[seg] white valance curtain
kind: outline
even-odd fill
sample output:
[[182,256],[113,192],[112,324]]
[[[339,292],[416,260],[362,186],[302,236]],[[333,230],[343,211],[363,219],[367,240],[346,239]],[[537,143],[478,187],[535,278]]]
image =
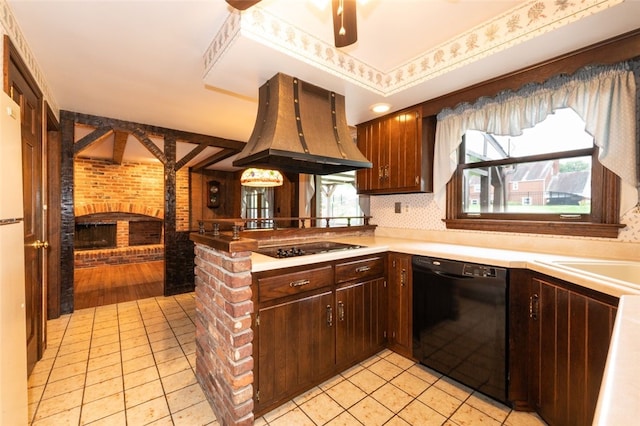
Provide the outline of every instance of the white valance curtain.
[[504,92],[492,98],[481,98],[473,104],[465,103],[453,109],[446,109],[438,114],[434,159],[434,196],[440,206],[445,206],[446,186],[456,169],[458,161],[457,151],[466,130],[477,130],[499,135],[521,136],[523,129],[533,127],[557,109],[571,107],[586,122],[586,131],[594,137],[595,144],[600,148],[599,161],[622,179],[622,214],[633,208],[638,201],[639,180],[637,175],[636,86],[633,70],[640,68],[631,61],[611,66],[592,66],[584,68],[570,76],[563,75],[555,77],[542,84],[530,84],[515,92]]

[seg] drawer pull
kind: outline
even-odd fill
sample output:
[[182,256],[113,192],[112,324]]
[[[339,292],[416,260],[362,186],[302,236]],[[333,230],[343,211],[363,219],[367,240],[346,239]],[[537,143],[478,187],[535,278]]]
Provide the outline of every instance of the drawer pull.
[[331,306],[332,305],[327,305],[326,308],[326,320],[328,328],[333,326],[333,310]]
[[310,280],[306,279],[302,279],[304,280],[299,280],[291,282],[290,282],[289,286],[293,288],[298,287],[304,286],[310,284]]
[[355,269],[355,272],[359,273],[364,272],[366,272],[372,269],[371,268],[370,266],[362,266]]

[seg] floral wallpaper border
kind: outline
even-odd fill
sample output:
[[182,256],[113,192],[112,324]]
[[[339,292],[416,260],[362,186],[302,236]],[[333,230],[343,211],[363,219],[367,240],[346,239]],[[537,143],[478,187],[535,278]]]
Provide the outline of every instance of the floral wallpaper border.
[[243,12],[234,11],[225,22],[204,54],[205,77],[233,46],[240,37],[246,37],[342,78],[380,95],[388,96],[498,52],[619,4],[625,0],[531,0],[464,33],[390,70],[379,70],[322,41],[257,5]]
[[[18,24],[8,3],[4,0],[0,0],[0,24],[2,27],[1,32],[8,35],[36,81],[46,100],[57,117],[59,108],[41,69]],[[0,53],[4,46],[0,45]]]

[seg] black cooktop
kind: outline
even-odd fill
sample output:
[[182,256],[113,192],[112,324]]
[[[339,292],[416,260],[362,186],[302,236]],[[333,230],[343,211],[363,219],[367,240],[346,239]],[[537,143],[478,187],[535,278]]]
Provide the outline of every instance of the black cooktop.
[[351,244],[325,241],[316,242],[295,244],[259,248],[256,252],[265,255],[277,258],[284,258],[317,254],[335,251],[347,250],[361,248],[366,246]]

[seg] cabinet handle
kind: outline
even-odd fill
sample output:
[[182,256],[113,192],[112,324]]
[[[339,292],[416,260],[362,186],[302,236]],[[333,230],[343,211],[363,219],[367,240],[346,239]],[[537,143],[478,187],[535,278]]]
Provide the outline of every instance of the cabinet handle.
[[538,320],[539,304],[539,297],[537,294],[533,294],[535,295],[530,296],[529,309],[529,317],[534,320]]
[[344,321],[345,315],[344,304],[342,301],[338,301],[338,311],[339,321]]
[[400,284],[403,288],[405,286],[406,282],[406,269],[403,268],[401,271]]
[[301,280],[290,282],[289,286],[293,288],[298,287],[304,286],[310,284],[310,282],[308,279],[305,279]]
[[327,305],[326,310],[326,317],[327,325],[328,327],[332,327],[333,323],[333,311],[331,305]]
[[355,272],[359,273],[368,271],[372,268],[370,266],[362,266],[357,268],[356,267]]
[[379,180],[383,180],[384,176],[384,168],[385,167],[381,166],[380,165],[378,174]]
[[389,177],[389,165],[386,165],[384,168],[384,175],[385,179],[388,179]]
[[416,186],[420,184],[420,178],[417,174],[415,177],[415,184]]

